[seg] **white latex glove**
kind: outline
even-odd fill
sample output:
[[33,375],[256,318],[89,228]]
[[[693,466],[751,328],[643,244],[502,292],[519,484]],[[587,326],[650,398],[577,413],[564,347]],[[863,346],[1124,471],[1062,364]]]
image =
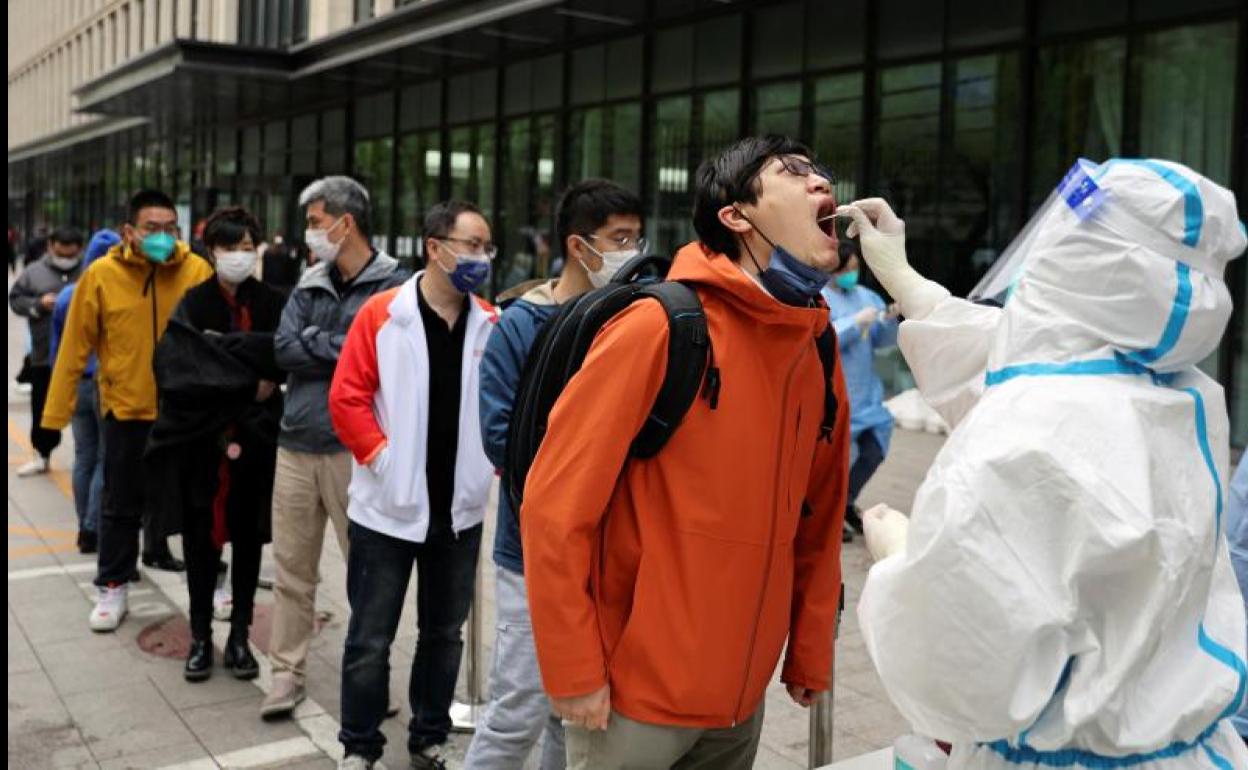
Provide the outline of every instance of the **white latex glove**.
[[875,561],[879,561],[892,555],[904,551],[909,527],[909,519],[902,513],[884,504],[879,504],[864,512],[862,516],[866,545],[869,552]]
[[860,331],[863,336],[867,335],[879,316],[879,310],[873,307],[866,307],[859,311],[854,316],[854,320]]
[[903,314],[909,318],[922,318],[942,299],[950,294],[943,287],[923,277],[909,265],[905,249],[905,224],[882,198],[868,198],[838,207],[837,213],[850,216],[853,220],[847,229],[849,237],[859,236],[863,258],[881,284],[897,302]]

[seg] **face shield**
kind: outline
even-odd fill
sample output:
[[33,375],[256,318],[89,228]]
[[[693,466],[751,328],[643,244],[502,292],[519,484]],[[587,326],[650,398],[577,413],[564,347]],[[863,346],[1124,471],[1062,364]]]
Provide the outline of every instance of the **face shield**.
[[1054,189],[1020,232],[998,258],[968,296],[971,301],[982,301],[1003,305],[1013,290],[1034,251],[1034,246],[1039,237],[1060,213],[1063,208],[1070,208],[1082,222],[1105,201],[1105,191],[1098,186],[1093,178],[1099,168],[1098,164],[1086,159],[1079,159],[1071,168],[1058,186]]

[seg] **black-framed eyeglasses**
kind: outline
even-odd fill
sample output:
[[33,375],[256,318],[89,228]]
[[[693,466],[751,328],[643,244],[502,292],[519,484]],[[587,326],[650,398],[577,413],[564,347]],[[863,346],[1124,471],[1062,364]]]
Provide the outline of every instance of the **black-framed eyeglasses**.
[[[812,174],[819,176],[828,181],[829,185],[835,187],[838,181],[836,173],[828,167],[818,163],[798,156],[786,155],[778,155],[777,159],[785,172],[795,176],[806,177]],[[766,164],[754,175],[760,175]]]
[[483,254],[487,259],[492,260],[497,256],[498,250],[495,244],[479,240],[474,238],[470,239],[461,238],[450,236],[444,236],[436,239],[438,240],[466,244],[471,251],[472,255]]

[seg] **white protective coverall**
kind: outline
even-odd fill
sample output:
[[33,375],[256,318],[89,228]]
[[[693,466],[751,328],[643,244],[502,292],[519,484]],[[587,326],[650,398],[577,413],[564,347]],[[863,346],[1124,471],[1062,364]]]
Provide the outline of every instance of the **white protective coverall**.
[[1248,768],[1248,751],[1228,721],[1245,694],[1245,616],[1220,524],[1228,475],[1228,420],[1222,388],[1194,366],[1217,347],[1232,309],[1223,269],[1246,248],[1233,194],[1178,163],[1118,160],[1082,166],[1104,196],[1099,207],[1083,220],[1065,199],[1048,208],[1004,310],[962,301],[911,271],[891,289],[863,243],[864,257],[906,313],[899,344],[923,395],[954,428],[917,494],[904,550],[880,561],[871,570],[857,611],[866,645],[893,702],[918,733],[954,743],[950,768]]

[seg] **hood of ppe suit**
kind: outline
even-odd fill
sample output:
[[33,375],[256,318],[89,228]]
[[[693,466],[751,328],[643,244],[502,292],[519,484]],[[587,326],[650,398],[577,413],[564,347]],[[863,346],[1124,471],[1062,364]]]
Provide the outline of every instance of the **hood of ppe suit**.
[[1034,362],[1061,363],[1091,359],[1123,357],[1157,372],[1174,372],[1196,364],[1215,350],[1231,314],[1231,297],[1222,277],[1227,263],[1243,252],[1248,241],[1238,220],[1234,194],[1181,165],[1169,162],[1112,160],[1098,166],[1088,165],[1089,176],[1105,195],[1099,206],[1083,218],[1060,195],[1040,216],[1017,284],[1008,303],[989,363],[990,370]]

